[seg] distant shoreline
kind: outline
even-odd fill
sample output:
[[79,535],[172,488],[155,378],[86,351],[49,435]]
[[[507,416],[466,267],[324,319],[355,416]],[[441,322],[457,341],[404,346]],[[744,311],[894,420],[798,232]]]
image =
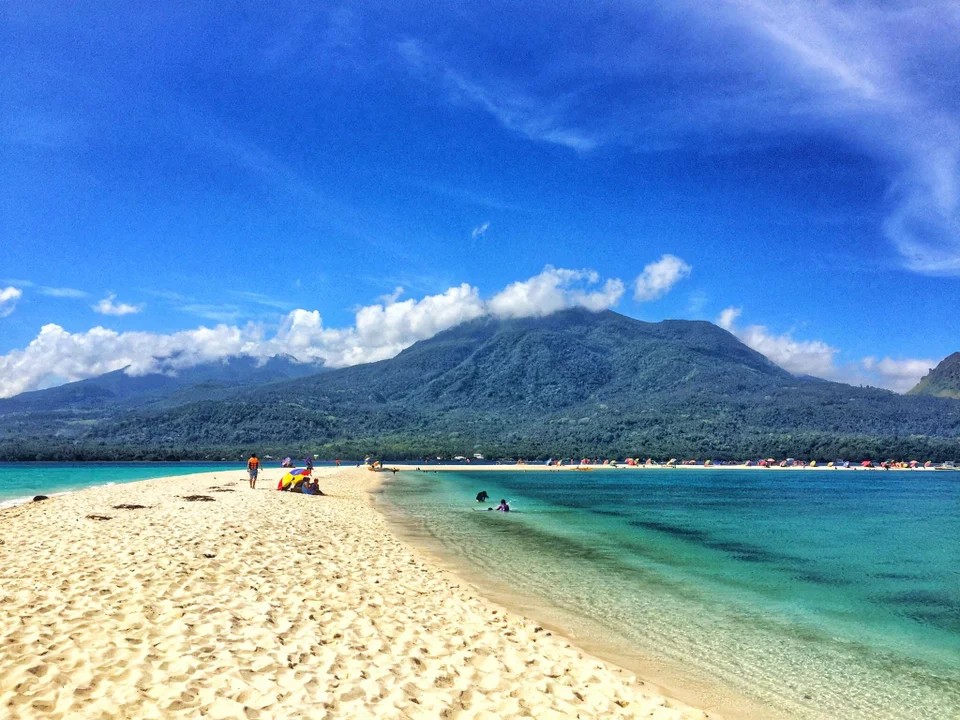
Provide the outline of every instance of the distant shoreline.
[[489,464],[477,463],[434,464],[424,463],[407,463],[385,462],[382,472],[389,472],[395,467],[398,472],[409,471],[436,472],[487,471],[509,470],[514,471],[562,472],[584,472],[600,470],[654,471],[661,470],[705,470],[796,471],[914,472],[956,471],[960,468],[926,467],[905,468],[901,467],[864,467],[859,465],[846,467],[840,466],[816,465],[767,466],[719,464],[705,465],[701,464],[691,465],[678,464],[674,465],[658,464],[651,465],[595,464],[550,466],[540,463]]

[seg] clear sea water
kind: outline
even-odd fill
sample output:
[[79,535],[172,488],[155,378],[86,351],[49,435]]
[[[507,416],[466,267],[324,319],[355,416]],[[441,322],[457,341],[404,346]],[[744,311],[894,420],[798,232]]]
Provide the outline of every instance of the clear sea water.
[[171,476],[223,470],[235,470],[239,478],[245,475],[245,459],[234,463],[210,462],[187,463],[183,462],[113,462],[105,463],[89,462],[67,463],[23,462],[8,463],[0,462],[0,507],[28,500],[37,495],[51,495],[95,486],[129,482]]
[[[960,472],[927,471],[619,470],[582,472],[402,473],[384,487],[382,496],[401,532],[440,552],[482,587],[509,588],[523,607],[555,610],[578,642],[591,640],[617,658],[635,658],[636,665],[682,684],[705,682],[705,703],[720,697],[708,688],[724,688],[747,704],[718,702],[719,708],[761,708],[758,717],[906,719],[960,718]],[[508,514],[486,511],[502,497],[511,500],[514,511]],[[487,490],[491,499],[482,506],[473,500],[478,490]]]

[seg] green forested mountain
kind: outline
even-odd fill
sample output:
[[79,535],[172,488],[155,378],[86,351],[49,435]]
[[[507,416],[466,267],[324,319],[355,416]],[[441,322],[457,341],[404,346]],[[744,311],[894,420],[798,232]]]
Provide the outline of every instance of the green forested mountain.
[[0,400],[0,415],[16,412],[54,412],[70,410],[86,410],[127,408],[159,403],[175,405],[189,400],[217,394],[222,391],[316,374],[323,368],[319,365],[298,363],[290,357],[276,356],[262,362],[250,357],[236,357],[221,361],[205,363],[179,370],[174,370],[161,364],[157,372],[140,376],[128,375],[124,368],[97,377],[69,383],[48,389],[23,393],[14,397]]
[[921,380],[908,394],[915,395],[924,395],[960,399],[960,352],[949,355],[925,376]]
[[6,399],[0,399],[0,439],[20,436],[26,439],[59,437],[75,439],[77,435],[104,421],[133,410],[170,408],[193,402],[227,397],[244,388],[315,374],[323,370],[322,365],[299,363],[288,357],[277,356],[262,362],[250,357],[240,357],[202,364],[176,371],[161,365],[158,372],[140,376],[132,376],[121,370],[43,390],[28,392]]
[[949,459],[959,457],[960,402],[952,399],[902,396],[891,392],[792,376],[711,323],[686,321],[642,322],[613,313],[569,310],[546,317],[503,320],[480,318],[418,343],[392,359],[264,385],[224,390],[215,397],[167,398],[162,405],[145,405],[85,416],[78,422],[67,414],[55,424],[41,422],[28,412],[17,415],[20,433],[0,405],[0,450],[6,457],[31,457],[38,453],[115,456],[121,454],[196,457],[248,450],[354,456],[370,452],[394,458],[481,452],[488,456],[682,456],[733,459],[766,455],[830,459],[886,456]]

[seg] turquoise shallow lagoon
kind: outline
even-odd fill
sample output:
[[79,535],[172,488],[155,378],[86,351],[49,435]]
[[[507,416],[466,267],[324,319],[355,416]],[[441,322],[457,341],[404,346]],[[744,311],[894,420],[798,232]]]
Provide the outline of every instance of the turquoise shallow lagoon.
[[[400,532],[439,552],[483,588],[486,577],[493,591],[509,589],[519,607],[556,611],[576,640],[638,669],[705,689],[699,696],[712,703],[719,687],[774,716],[801,718],[923,719],[960,717],[960,472],[933,472],[619,469],[584,472],[402,473],[381,493]],[[502,497],[510,500],[515,511],[508,514],[486,511]],[[481,506],[473,498],[480,489],[489,492],[491,500]]]
[[238,478],[246,475],[245,460],[232,463],[212,462],[189,463],[184,462],[99,462],[56,463],[33,462],[0,463],[0,507],[29,499],[36,495],[51,495],[95,486],[138,481],[169,476],[218,471],[235,471]]

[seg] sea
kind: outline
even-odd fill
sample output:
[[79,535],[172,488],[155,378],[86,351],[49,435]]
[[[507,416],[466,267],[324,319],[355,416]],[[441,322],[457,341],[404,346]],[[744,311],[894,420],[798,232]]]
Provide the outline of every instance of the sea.
[[[53,495],[90,487],[133,482],[164,477],[221,471],[235,473],[237,478],[243,479],[247,478],[246,457],[235,461],[133,462],[0,462],[0,508],[30,501],[37,495]],[[334,466],[336,462],[315,460],[315,467]],[[262,467],[279,467],[278,460]]]
[[[561,631],[581,647],[632,669],[690,704],[722,712],[725,717],[899,720],[960,719],[960,471],[676,469],[622,469],[576,472],[411,472],[389,478],[376,499],[401,535],[425,548],[495,599]],[[502,497],[511,503],[510,513],[492,511]],[[490,494],[487,503],[474,500],[481,489]]]
[[230,463],[214,462],[89,462],[64,463],[44,462],[0,462],[0,508],[32,500],[33,496],[42,495],[50,496],[90,487],[132,482],[170,476],[219,471],[235,471],[238,477],[246,477],[246,459]]

